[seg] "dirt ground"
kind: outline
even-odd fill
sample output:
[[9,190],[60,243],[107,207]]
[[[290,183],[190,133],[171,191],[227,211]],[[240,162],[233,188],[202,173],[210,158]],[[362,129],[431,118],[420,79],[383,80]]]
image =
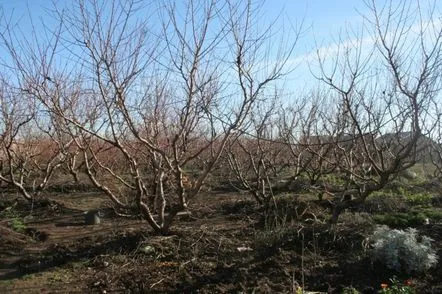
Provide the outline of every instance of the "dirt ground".
[[[212,193],[204,195],[191,205],[191,215],[179,216],[169,236],[155,236],[144,220],[117,216],[109,209],[106,197],[98,193],[48,194],[48,201],[31,206],[20,199],[13,208],[25,221],[23,230],[13,229],[12,218],[0,218],[0,293],[83,293],[87,292],[106,293],[114,292],[137,293],[293,293],[298,285],[309,291],[320,291],[328,293],[342,293],[344,287],[354,287],[364,293],[376,293],[382,283],[390,279],[393,273],[370,261],[364,239],[369,228],[361,218],[349,213],[343,216],[343,222],[333,227],[320,220],[324,209],[313,202],[307,204],[298,197],[290,199],[292,205],[285,206],[284,218],[279,215],[264,215],[248,196],[235,193]],[[401,279],[412,279],[419,293],[442,293],[442,262],[425,274],[417,276],[397,276]],[[438,254],[442,257],[442,225],[435,224],[421,228],[424,233],[434,239]],[[85,226],[83,213],[88,210],[102,208],[101,224]],[[298,213],[301,207],[307,208],[311,213]],[[13,205],[12,194],[7,205]]]

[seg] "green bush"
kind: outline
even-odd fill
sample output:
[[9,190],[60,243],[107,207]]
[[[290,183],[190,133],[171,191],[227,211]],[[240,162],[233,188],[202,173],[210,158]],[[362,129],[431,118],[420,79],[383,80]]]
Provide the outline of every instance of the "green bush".
[[12,229],[17,232],[24,232],[26,229],[27,228],[23,221],[19,218],[13,218],[10,224]]
[[426,207],[431,206],[433,199],[433,195],[428,192],[420,192],[410,191],[402,187],[398,187],[397,189],[391,190],[390,189],[378,191],[373,192],[367,199],[365,203],[365,206],[368,211],[375,212],[397,212],[407,210],[412,206],[424,206]]
[[424,213],[408,212],[406,213],[402,213],[382,214],[378,214],[373,216],[374,221],[379,224],[387,225],[391,227],[399,228],[414,227],[422,225],[425,221],[427,217]]
[[404,195],[407,203],[414,206],[415,205],[430,205],[432,201],[432,194],[431,194],[427,192],[423,192],[421,193],[408,193]]
[[422,210],[421,208],[421,213],[425,214],[428,218],[429,218],[430,222],[442,222],[442,211],[441,209],[433,208],[423,208]]
[[418,207],[414,208],[407,212],[401,212],[385,214],[376,214],[372,217],[376,224],[380,224],[387,225],[391,227],[398,228],[414,227],[423,225],[427,219],[432,223],[442,222],[442,210],[435,208],[422,207]]

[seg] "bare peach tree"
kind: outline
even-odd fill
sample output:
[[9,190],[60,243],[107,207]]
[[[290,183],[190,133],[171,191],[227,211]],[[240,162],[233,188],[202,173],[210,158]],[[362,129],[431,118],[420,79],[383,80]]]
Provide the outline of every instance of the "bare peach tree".
[[365,20],[370,37],[357,36],[341,43],[337,54],[330,56],[318,49],[318,77],[332,92],[329,97],[336,102],[337,115],[333,119],[336,130],[336,146],[339,168],[349,175],[347,183],[341,187],[340,191],[335,191],[333,222],[335,222],[343,209],[360,204],[373,192],[382,188],[401,171],[413,166],[419,153],[419,139],[427,135],[427,130],[432,130],[436,120],[429,119],[429,106],[436,100],[440,100],[439,93],[441,78],[441,46],[442,28],[436,17],[432,8],[425,9],[412,1],[406,1],[399,3],[389,3],[379,8],[375,1],[366,1],[370,13]]
[[0,102],[1,106],[0,117],[0,181],[12,187],[16,188],[21,195],[28,201],[34,201],[49,184],[54,172],[65,162],[66,158],[61,149],[68,148],[73,142],[70,137],[64,137],[58,132],[61,130],[52,128],[51,116],[40,117],[40,110],[35,102],[27,95],[21,92],[10,84],[3,77],[0,92]]
[[284,171],[288,166],[286,160],[286,148],[282,141],[279,141],[277,130],[278,115],[276,111],[276,102],[272,99],[270,105],[265,107],[261,105],[252,112],[249,125],[245,134],[240,133],[232,137],[227,146],[225,156],[225,160],[228,164],[230,168],[229,173],[225,175],[236,189],[250,193],[258,203],[265,208],[269,207],[270,202],[274,196],[274,191],[281,179]]
[[86,173],[94,185],[108,195],[116,206],[141,215],[157,233],[167,233],[177,213],[187,208],[193,197],[199,192],[224,151],[228,140],[246,125],[252,106],[267,99],[267,90],[286,73],[285,66],[292,52],[294,42],[274,43],[272,27],[258,28],[257,7],[253,2],[221,1],[200,1],[166,2],[78,0],[70,7],[56,7],[52,15],[58,20],[59,25],[55,30],[45,32],[46,38],[38,44],[37,54],[28,43],[12,38],[12,27],[3,36],[3,40],[14,64],[18,79],[17,88],[34,99],[50,113],[58,117],[59,123],[75,144],[71,158],[81,155]]
[[281,113],[279,128],[282,137],[285,144],[290,151],[289,155],[292,166],[293,178],[306,177],[310,186],[318,185],[321,178],[326,175],[332,173],[337,169],[337,165],[334,160],[336,131],[334,124],[330,119],[330,115],[334,108],[327,99],[327,93],[323,91],[313,91],[308,94],[290,107]]

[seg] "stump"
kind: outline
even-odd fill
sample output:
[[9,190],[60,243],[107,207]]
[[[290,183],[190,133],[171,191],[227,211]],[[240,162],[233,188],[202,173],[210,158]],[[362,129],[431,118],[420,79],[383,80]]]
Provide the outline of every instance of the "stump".
[[95,225],[100,224],[100,218],[97,210],[90,210],[92,211],[87,211],[85,214],[85,224],[88,225]]

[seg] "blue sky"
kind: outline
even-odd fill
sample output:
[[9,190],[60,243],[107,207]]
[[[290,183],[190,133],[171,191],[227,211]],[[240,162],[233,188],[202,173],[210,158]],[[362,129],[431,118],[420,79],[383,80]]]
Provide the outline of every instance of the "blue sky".
[[[364,11],[365,8],[362,0],[353,1],[349,0],[268,0],[264,2],[263,13],[270,19],[277,17],[279,15],[294,22],[304,21],[305,27],[310,27],[309,34],[313,33],[319,39],[334,33],[347,24],[360,21],[361,17],[356,10]],[[27,19],[28,9],[33,18],[38,18],[42,17],[48,21],[46,9],[52,7],[52,1],[44,0],[0,0],[0,6],[6,15],[13,15],[14,19],[19,20]],[[62,5],[71,3],[74,0],[56,0],[55,2]],[[305,40],[302,43],[308,47],[311,43]]]
[[[326,48],[333,45],[337,40],[339,32],[350,26],[355,27],[361,26],[362,18],[361,14],[367,14],[368,10],[363,1],[364,0],[268,0],[264,2],[262,13],[265,17],[265,20],[270,20],[279,16],[281,21],[286,24],[290,22],[294,24],[299,24],[302,20],[305,33],[300,40],[297,46],[292,60],[299,64],[296,70],[288,78],[288,82],[295,87],[310,85],[314,81],[305,62],[304,57],[315,52],[316,47],[322,47]],[[13,22],[19,23],[23,31],[30,30],[31,26],[28,20],[28,12],[34,20],[38,20],[34,23],[39,27],[41,19],[45,21],[45,25],[51,26],[51,20],[48,18],[46,9],[51,8],[52,1],[46,0],[0,0],[0,6],[7,17],[12,16]],[[63,6],[72,3],[72,0],[55,0],[55,2]],[[387,0],[375,0],[378,4],[383,5]],[[401,0],[393,0],[394,3],[400,3]],[[436,5],[440,8],[442,5],[436,1]]]
[[[336,1],[324,0],[268,0],[264,2],[262,13],[268,21],[277,17],[286,24],[290,22],[294,24],[298,24],[303,21],[306,32],[296,47],[295,55],[300,56],[307,54],[315,48],[315,41],[322,46],[326,46],[330,41],[330,37],[334,35],[344,26],[350,23],[358,22],[361,18],[356,11],[356,8],[361,9],[363,1],[341,0]],[[52,1],[44,0],[0,0],[0,6],[5,16],[8,17],[12,16],[13,22],[19,23],[21,28],[25,33],[32,28],[28,20],[29,14],[34,20],[34,24],[36,27],[40,26],[42,20],[48,26],[55,25],[48,16],[48,11],[52,6]],[[304,67],[299,67],[294,76],[291,80],[299,80],[299,77],[306,77],[309,71]],[[56,4],[64,5],[72,3],[72,0],[56,0]]]

